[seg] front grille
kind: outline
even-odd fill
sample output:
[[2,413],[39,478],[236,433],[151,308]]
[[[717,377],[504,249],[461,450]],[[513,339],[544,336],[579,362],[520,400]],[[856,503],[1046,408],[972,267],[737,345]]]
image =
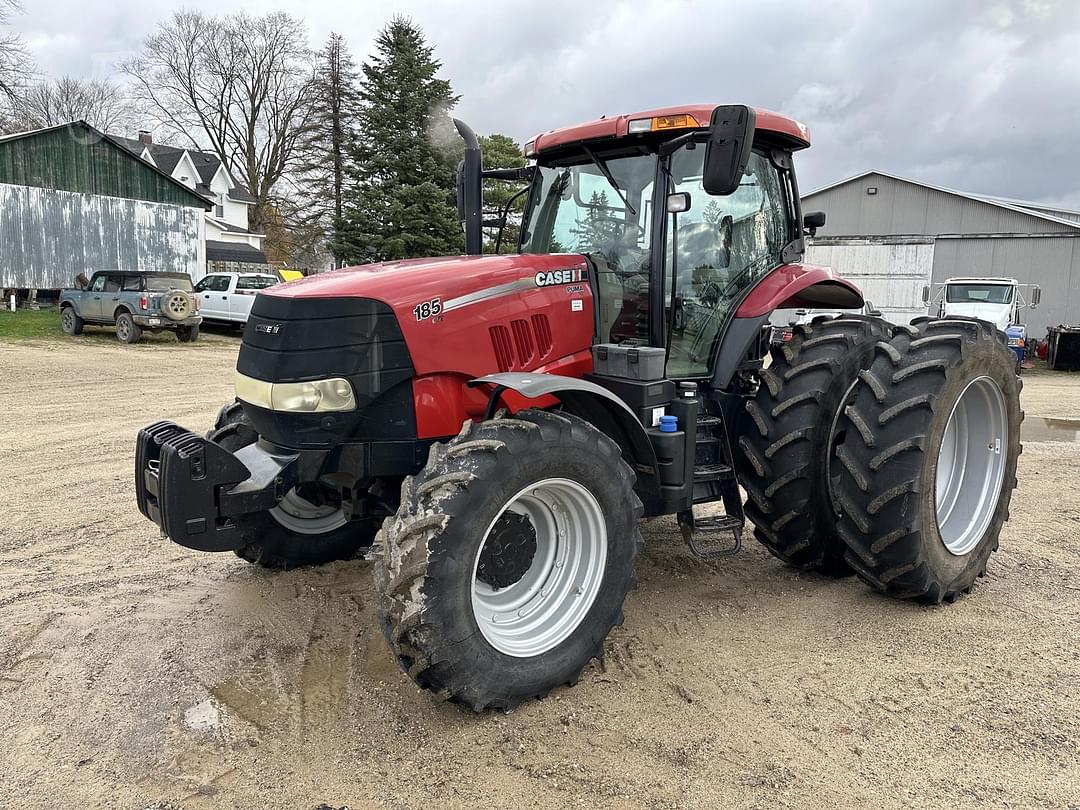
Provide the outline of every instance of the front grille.
[[245,411],[260,434],[286,447],[324,446],[351,439],[415,437],[411,381],[415,375],[408,349],[392,308],[382,302],[361,298],[320,298],[286,297],[260,293],[254,301],[238,357],[237,372],[269,382],[298,382],[335,377],[348,378],[355,392],[358,411],[329,414],[276,413],[245,404]]

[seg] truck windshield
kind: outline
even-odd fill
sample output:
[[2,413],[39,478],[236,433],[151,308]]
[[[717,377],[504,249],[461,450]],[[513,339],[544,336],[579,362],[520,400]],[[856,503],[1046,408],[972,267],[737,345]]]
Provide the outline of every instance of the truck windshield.
[[1012,285],[992,284],[948,284],[946,288],[946,303],[970,303],[1007,304],[1012,302],[1013,290]]
[[153,292],[165,292],[174,289],[189,291],[193,290],[192,283],[189,277],[185,275],[167,276],[152,276],[148,275],[146,278],[146,290]]
[[614,188],[603,171],[587,154],[571,160],[537,167],[535,184],[525,216],[522,243],[522,253],[579,253],[587,256],[595,267],[600,304],[601,339],[607,343],[647,337],[648,282],[651,252],[651,202],[656,171],[656,154],[642,154],[620,157],[603,157],[603,164],[617,184]]

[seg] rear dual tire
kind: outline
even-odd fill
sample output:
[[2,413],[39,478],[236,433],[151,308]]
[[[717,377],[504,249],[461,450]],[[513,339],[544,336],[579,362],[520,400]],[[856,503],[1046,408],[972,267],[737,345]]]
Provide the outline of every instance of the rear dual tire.
[[1022,383],[1016,374],[1016,360],[1003,333],[984,321],[954,319],[918,319],[909,327],[900,327],[891,342],[877,344],[875,361],[860,380],[837,426],[845,435],[837,450],[834,492],[842,513],[837,528],[847,548],[845,558],[863,581],[889,595],[931,603],[955,600],[985,574],[988,558],[997,548],[1001,527],[1008,518],[1020,447],[1019,430],[1023,415],[1018,403]]
[[771,364],[760,372],[761,383],[754,398],[747,401],[745,427],[736,442],[741,482],[748,495],[745,513],[755,527],[755,537],[776,557],[797,568],[815,570],[836,578],[853,573],[845,559],[846,548],[836,531],[836,515],[829,487],[830,459],[834,447],[834,418],[860,373],[873,362],[876,343],[890,339],[893,327],[882,319],[856,315],[846,315],[794,327],[792,340],[771,350]]

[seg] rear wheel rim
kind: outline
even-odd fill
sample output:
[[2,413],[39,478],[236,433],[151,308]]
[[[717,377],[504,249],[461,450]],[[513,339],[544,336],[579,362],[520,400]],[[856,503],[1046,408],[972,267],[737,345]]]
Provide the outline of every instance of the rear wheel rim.
[[964,556],[976,548],[990,524],[999,503],[1008,455],[1008,422],[1004,396],[996,382],[984,376],[969,382],[952,409],[938,453],[935,483],[935,504],[939,535],[947,550],[955,556]]
[[120,338],[125,340],[129,337],[130,331],[129,325],[126,318],[122,317],[117,321],[116,326],[117,332]]
[[[583,484],[567,479],[550,477],[525,487],[506,503],[489,525],[473,563],[471,597],[474,618],[485,640],[499,652],[512,657],[525,658],[543,654],[563,643],[581,624],[591,609],[600,590],[606,568],[607,530],[603,510],[595,497]],[[535,544],[531,562],[517,581],[503,588],[495,588],[476,576],[480,558],[497,522],[508,511],[527,518],[535,534]]]
[[313,535],[324,534],[344,526],[347,522],[343,509],[339,506],[314,504],[300,496],[294,486],[282,499],[277,506],[269,510],[269,513],[278,524],[294,533]]

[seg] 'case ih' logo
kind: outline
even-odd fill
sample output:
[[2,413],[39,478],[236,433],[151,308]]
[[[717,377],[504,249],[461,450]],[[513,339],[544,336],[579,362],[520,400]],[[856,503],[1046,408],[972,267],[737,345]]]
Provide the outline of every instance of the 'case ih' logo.
[[582,268],[572,268],[550,271],[542,271],[535,274],[535,282],[538,287],[559,285],[576,283],[586,280],[586,270]]
[[256,324],[255,328],[257,332],[265,333],[271,335],[276,335],[282,330],[282,324]]

